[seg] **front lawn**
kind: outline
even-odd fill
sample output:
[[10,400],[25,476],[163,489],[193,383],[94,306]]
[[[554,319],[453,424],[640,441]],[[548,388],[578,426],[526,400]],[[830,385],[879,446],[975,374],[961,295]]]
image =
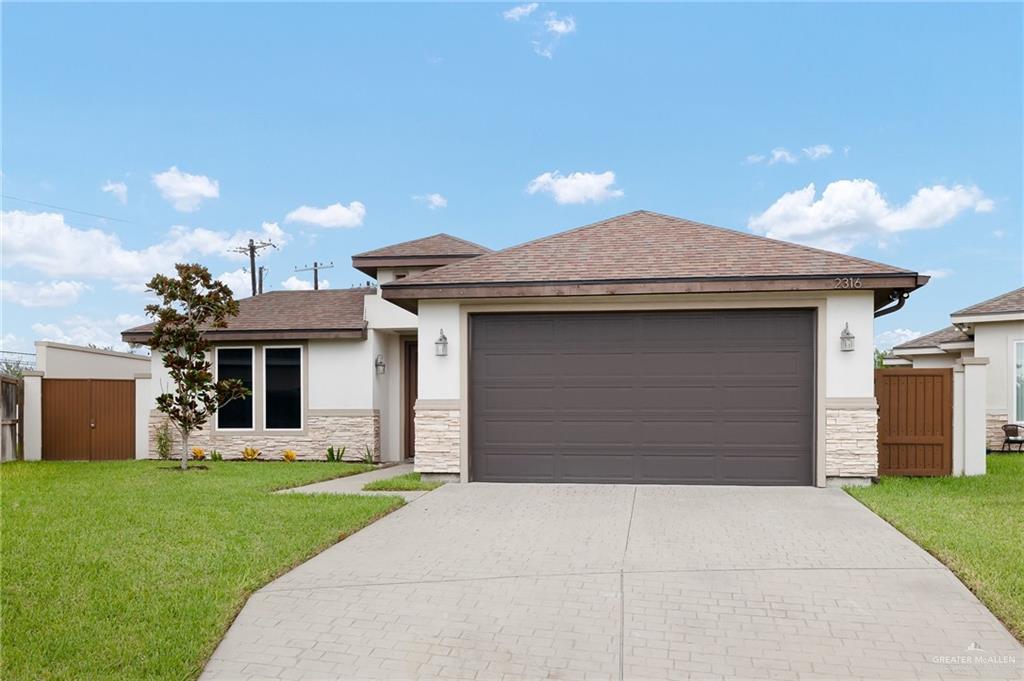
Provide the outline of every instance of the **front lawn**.
[[987,460],[989,474],[978,477],[911,478],[887,477],[873,487],[849,488],[848,492],[951,568],[1020,641],[1024,642],[1024,455],[990,455]]
[[360,464],[207,462],[208,471],[175,472],[175,462],[5,463],[0,468],[2,535],[0,581],[2,616],[0,679],[194,679],[248,595],[278,575],[402,504],[398,497],[274,494],[270,491],[365,471],[369,467]]
[[413,472],[391,478],[378,480],[365,484],[362,490],[369,491],[429,491],[437,488],[444,484],[443,482],[432,482],[421,480],[421,474]]

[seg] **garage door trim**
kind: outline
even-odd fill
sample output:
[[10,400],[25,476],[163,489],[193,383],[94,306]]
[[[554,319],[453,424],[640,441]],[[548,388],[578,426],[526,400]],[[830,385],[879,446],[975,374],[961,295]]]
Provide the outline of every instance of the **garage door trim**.
[[812,341],[813,363],[812,387],[813,393],[811,452],[812,475],[811,484],[820,487],[825,487],[825,375],[826,357],[822,350],[826,336],[826,299],[796,292],[782,298],[760,295],[754,300],[729,299],[694,301],[646,301],[584,302],[575,303],[551,302],[465,304],[459,305],[460,334],[459,370],[460,378],[460,410],[462,415],[460,427],[460,478],[463,483],[474,479],[470,454],[473,415],[470,394],[471,385],[472,319],[475,315],[488,314],[550,313],[568,312],[705,311],[749,310],[756,311],[805,309],[813,312],[813,336]]

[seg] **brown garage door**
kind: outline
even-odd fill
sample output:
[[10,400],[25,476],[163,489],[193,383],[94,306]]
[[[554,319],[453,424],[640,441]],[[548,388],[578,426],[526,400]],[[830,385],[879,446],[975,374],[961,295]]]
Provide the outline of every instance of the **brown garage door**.
[[808,485],[813,481],[814,312],[810,310],[740,310],[522,314],[483,314],[471,316],[470,395],[470,476],[479,481]]
[[47,460],[100,460],[133,459],[135,455],[134,426],[134,406],[135,386],[133,380],[53,379],[42,379],[42,459]]

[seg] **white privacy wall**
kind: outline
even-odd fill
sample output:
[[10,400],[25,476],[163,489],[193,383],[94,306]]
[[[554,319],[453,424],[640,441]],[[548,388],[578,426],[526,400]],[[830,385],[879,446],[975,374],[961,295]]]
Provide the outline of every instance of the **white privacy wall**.
[[[873,293],[868,291],[830,293],[827,297],[826,312],[826,334],[824,351],[826,363],[826,398],[874,397],[874,315]],[[855,334],[855,351],[843,352],[840,348],[840,334],[848,322],[851,333]]]

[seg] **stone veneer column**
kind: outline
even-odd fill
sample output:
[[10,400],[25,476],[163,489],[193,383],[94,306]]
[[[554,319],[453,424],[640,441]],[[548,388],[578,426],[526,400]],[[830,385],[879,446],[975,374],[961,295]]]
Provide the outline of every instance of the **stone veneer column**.
[[864,398],[831,398],[826,401],[825,448],[826,478],[864,479],[877,477],[878,469],[877,424],[877,404],[874,397]]
[[[261,450],[261,459],[279,459],[285,449],[295,450],[301,460],[324,460],[328,446],[346,447],[345,461],[362,461],[369,446],[374,456],[380,456],[380,415],[377,409],[360,410],[311,410],[305,415],[306,427],[301,431],[283,431],[219,432],[212,430],[212,424],[208,424],[200,431],[193,433],[190,439],[190,447],[201,447],[207,451],[217,450],[227,459],[241,458],[241,450],[250,446]],[[168,422],[161,412],[153,410],[149,418],[149,458],[157,458],[156,434],[161,425]],[[176,459],[180,454],[180,439],[175,429],[169,427],[173,443],[171,457]]]
[[458,476],[461,469],[461,408],[458,400],[436,400],[419,399],[415,406],[415,460],[414,471],[441,477]]
[[1004,442],[1005,434],[1001,428],[1009,422],[1009,411],[989,410],[985,412],[986,435],[986,442],[988,450],[1000,450]]

